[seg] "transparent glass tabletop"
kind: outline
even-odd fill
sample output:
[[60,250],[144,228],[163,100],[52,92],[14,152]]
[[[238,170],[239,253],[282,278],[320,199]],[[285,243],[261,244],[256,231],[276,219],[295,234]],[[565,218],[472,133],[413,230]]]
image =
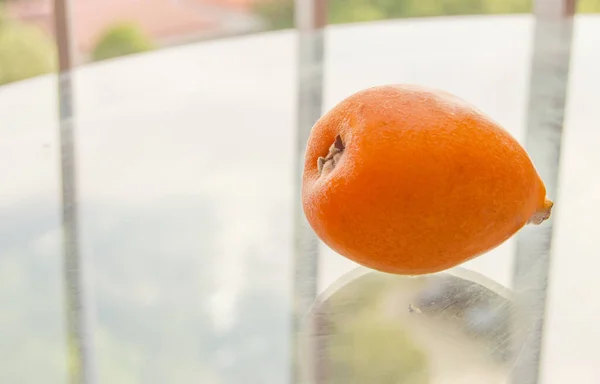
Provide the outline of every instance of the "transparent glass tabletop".
[[418,276],[397,276],[358,268],[343,276],[322,293],[304,319],[300,340],[302,372],[307,382],[322,383],[366,383],[370,382],[414,384],[427,383],[502,383],[507,381],[532,326],[531,321],[518,298],[509,290],[483,275],[461,268],[437,274]]

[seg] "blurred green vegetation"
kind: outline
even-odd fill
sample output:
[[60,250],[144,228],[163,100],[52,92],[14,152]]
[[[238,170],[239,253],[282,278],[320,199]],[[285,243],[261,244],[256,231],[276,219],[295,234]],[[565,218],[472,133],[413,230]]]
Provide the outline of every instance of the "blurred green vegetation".
[[369,311],[363,311],[354,318],[343,323],[335,325],[328,344],[329,357],[331,365],[329,383],[333,384],[360,383],[401,384],[429,384],[428,361],[426,353],[418,348],[401,324],[385,318],[377,312]]
[[254,7],[256,13],[264,18],[268,23],[270,28],[274,30],[292,28],[294,24],[293,16],[294,14],[294,1],[286,0],[259,0]]
[[[431,17],[449,15],[502,14],[528,13],[532,11],[533,0],[328,0],[328,22],[332,24],[348,23],[412,17]],[[52,39],[35,27],[6,18],[2,9],[5,0],[0,0],[0,85],[52,72],[56,69],[56,51]],[[118,23],[108,28],[100,38],[90,55],[92,60],[97,61],[148,51],[155,48],[155,44],[137,25],[130,23]],[[266,21],[270,29],[275,30],[294,27],[294,0],[258,0],[253,10]],[[578,0],[577,11],[581,13],[600,13],[600,0]]]
[[328,335],[322,339],[324,356],[318,358],[324,363],[327,374],[327,384],[362,383],[395,384],[426,384],[430,382],[428,356],[410,335],[402,320],[381,310],[394,279],[384,279],[374,274],[367,274],[355,280],[337,291],[319,307],[316,317],[322,321],[318,331],[319,335]]
[[0,85],[21,80],[51,72],[55,69],[56,63],[55,47],[51,39],[46,36],[42,31],[34,27],[30,26],[8,19],[5,15],[0,5]]
[[577,10],[578,12],[587,13],[599,13],[600,11],[600,0],[578,0],[577,5]]
[[91,54],[92,60],[97,61],[133,54],[145,52],[154,49],[154,44],[150,38],[144,33],[140,27],[133,23],[119,23],[108,28],[99,39]]
[[[373,21],[387,19],[418,17],[429,17],[453,15],[504,14],[528,13],[532,11],[533,0],[328,0],[328,23],[334,24]],[[259,0],[255,10],[261,16],[265,19],[272,29],[294,28],[294,0]],[[600,0],[578,0],[577,12],[590,13],[600,12]]]

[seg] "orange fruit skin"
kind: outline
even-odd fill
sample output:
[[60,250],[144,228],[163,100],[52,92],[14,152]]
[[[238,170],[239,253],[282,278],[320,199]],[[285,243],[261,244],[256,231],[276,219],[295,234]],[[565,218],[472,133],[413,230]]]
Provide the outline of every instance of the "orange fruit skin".
[[[512,136],[489,117],[461,99],[446,92],[413,85],[391,85],[366,89],[348,97],[323,116],[313,127],[307,145],[302,186],[302,203],[307,220],[321,240],[338,253],[364,266],[387,273],[414,275],[438,272],[455,266],[480,255],[506,241],[538,213],[546,211],[548,217],[552,202],[546,199],[546,189],[524,148]],[[334,168],[321,171],[318,165],[319,157],[325,157],[339,134],[345,147]]]

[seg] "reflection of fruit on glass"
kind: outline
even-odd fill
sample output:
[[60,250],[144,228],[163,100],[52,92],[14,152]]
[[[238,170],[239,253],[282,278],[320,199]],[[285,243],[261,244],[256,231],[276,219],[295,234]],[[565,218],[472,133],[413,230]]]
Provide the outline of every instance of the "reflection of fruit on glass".
[[364,383],[395,384],[429,384],[427,361],[427,355],[416,346],[406,330],[397,322],[385,319],[371,312],[361,312],[345,323],[337,324],[328,341],[328,349],[330,368],[330,376],[327,382],[331,384]]
[[460,268],[447,272],[416,276],[405,276],[369,271],[361,267],[341,278],[318,297],[303,323],[301,343],[302,367],[309,382],[317,384],[356,383],[432,384],[437,383],[505,383],[521,350],[528,327],[520,305],[512,299],[511,292],[484,277]]
[[312,351],[308,356],[315,357],[322,376],[314,382],[333,384],[364,383],[395,384],[429,384],[431,380],[429,362],[426,350],[419,347],[410,330],[402,320],[386,309],[388,305],[385,298],[392,281],[385,276],[377,275],[366,275],[344,286],[323,301],[317,301],[309,317],[310,321],[318,320],[319,328],[310,336],[318,338],[319,346],[316,357]]
[[417,86],[397,85],[371,88],[350,96],[324,115],[313,127],[307,146],[302,192],[303,206],[307,219],[319,237],[335,251],[367,267],[386,272],[400,274],[418,274],[431,273],[450,268],[475,257],[503,243],[527,223],[539,224],[550,216],[552,202],[546,198],[546,190],[527,153],[511,135],[487,116],[461,99],[445,92]]
[[423,314],[428,318],[439,320],[458,329],[463,330],[466,334],[483,343],[493,356],[501,361],[507,361],[513,357],[513,346],[514,321],[516,321],[517,309],[514,303],[509,299],[490,289],[468,280],[461,279],[449,274],[437,275],[435,279],[426,277],[426,285],[409,306],[409,312]]

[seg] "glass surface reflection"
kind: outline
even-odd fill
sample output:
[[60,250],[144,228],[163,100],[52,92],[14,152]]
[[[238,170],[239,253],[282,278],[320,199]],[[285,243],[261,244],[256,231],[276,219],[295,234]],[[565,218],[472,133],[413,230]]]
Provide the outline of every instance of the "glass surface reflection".
[[417,384],[428,383],[500,383],[505,382],[522,348],[528,324],[518,300],[514,298],[510,290],[479,274],[462,268],[436,274],[420,276],[398,276],[358,268],[338,280],[331,288],[318,298],[310,313],[305,319],[301,347],[306,382],[323,383],[365,383],[369,382]]

